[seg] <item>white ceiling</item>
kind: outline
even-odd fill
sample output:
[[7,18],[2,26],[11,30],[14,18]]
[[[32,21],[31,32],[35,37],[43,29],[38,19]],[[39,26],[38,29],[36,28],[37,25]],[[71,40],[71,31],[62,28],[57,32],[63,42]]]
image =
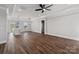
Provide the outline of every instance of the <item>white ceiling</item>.
[[[45,13],[41,13],[39,10],[38,12],[34,10],[40,8],[38,4],[0,4],[0,8],[7,9],[7,7],[9,11],[8,15],[11,16],[13,16],[25,18],[32,18],[30,19],[35,18],[36,18],[47,15],[52,15],[52,17],[54,17],[58,15],[64,14],[65,12],[65,14],[71,12],[72,11],[73,13],[76,9],[77,12],[79,9],[79,5],[77,4],[54,4],[52,7],[48,8],[52,10],[50,11],[45,11]],[[48,5],[48,4],[47,3],[47,5]]]
[[7,14],[11,16],[12,15],[19,17],[32,18],[38,17],[40,14],[41,16],[41,12],[38,12],[34,10],[40,8],[38,4],[15,4],[17,5],[13,4],[0,4],[1,9],[2,7],[7,9],[8,7],[9,11],[9,14]]

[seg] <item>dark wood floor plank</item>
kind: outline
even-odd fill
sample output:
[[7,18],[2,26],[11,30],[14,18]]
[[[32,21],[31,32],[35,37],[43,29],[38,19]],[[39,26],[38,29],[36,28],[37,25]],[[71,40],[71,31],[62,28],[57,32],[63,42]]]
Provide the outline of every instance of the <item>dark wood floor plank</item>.
[[0,53],[9,54],[55,54],[53,53],[58,54],[65,54],[63,53],[67,54],[74,53],[72,54],[79,53],[79,41],[77,41],[69,39],[62,38],[54,36],[48,35],[43,35],[39,33],[31,32],[23,32],[22,35],[11,36],[11,38],[9,38],[8,42],[5,44],[0,44]]

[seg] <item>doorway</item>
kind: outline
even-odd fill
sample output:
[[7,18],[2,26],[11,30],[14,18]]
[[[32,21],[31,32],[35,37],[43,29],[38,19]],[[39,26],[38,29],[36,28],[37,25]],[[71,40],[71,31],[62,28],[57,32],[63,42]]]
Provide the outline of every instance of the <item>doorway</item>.
[[44,34],[45,34],[45,20],[41,20],[42,27],[41,28],[41,33]]

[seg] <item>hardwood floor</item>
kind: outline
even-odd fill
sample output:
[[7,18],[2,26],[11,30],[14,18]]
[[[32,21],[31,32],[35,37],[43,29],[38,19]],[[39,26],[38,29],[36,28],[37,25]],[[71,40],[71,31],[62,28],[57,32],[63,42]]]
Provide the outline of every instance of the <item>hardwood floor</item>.
[[4,44],[0,45],[0,53],[9,54],[65,54],[63,53],[67,54],[71,53],[69,54],[74,53],[79,53],[79,41],[72,40],[58,37],[54,36],[47,35],[43,35],[38,33],[30,32],[24,32],[26,33],[22,33],[21,35],[13,36],[11,33],[8,41],[6,44]]

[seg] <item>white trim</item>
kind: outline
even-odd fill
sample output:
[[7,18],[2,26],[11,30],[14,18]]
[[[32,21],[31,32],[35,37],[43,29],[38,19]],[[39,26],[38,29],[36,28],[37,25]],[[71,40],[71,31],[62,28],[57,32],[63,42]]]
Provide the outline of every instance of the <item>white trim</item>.
[[74,40],[75,40],[79,41],[79,39],[75,37],[66,36],[62,35],[54,34],[46,33],[49,35],[56,36],[69,39]]
[[14,4],[12,15],[13,17],[16,9],[16,4]]
[[7,43],[7,41],[2,41],[4,42],[0,42],[0,44]]

